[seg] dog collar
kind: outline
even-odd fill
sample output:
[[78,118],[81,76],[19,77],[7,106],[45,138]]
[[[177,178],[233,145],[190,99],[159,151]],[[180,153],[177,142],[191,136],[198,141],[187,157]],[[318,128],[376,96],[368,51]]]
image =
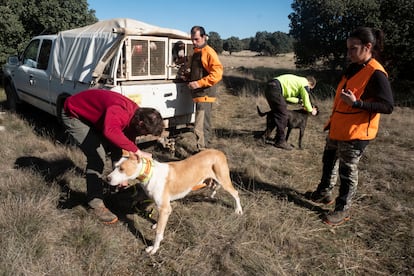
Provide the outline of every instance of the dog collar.
[[139,175],[137,176],[137,180],[141,183],[147,183],[151,179],[153,172],[153,166],[154,168],[153,160],[145,158],[141,158],[142,166]]

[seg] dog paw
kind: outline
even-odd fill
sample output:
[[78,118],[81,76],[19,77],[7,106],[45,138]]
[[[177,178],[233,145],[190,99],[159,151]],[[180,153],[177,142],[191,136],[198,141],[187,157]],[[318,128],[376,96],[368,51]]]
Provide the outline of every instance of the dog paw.
[[155,254],[157,250],[154,246],[149,246],[144,250],[151,255]]
[[158,251],[159,247],[160,246],[154,245],[152,246],[148,246],[145,250],[148,254],[152,255],[156,253]]
[[157,223],[156,223],[152,225],[151,228],[152,230],[153,228],[153,230],[157,228]]
[[235,210],[235,213],[239,215],[242,215],[243,213],[242,209],[239,209],[239,208]]

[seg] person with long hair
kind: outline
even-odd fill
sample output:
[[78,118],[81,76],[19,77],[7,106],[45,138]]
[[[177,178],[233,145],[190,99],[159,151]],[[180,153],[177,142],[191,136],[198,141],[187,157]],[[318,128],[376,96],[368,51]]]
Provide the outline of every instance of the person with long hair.
[[[350,208],[357,189],[358,181],[358,163],[364,151],[371,140],[375,139],[378,131],[380,119],[380,113],[387,114],[392,113],[394,104],[393,96],[387,72],[378,60],[379,54],[383,48],[384,35],[382,31],[366,27],[360,27],[351,33],[346,41],[348,58],[352,61],[345,71],[337,87],[331,115],[324,129],[329,131],[323,155],[323,170],[321,180],[315,191],[307,194],[311,200],[318,203],[331,204],[335,203],[335,208],[324,217],[324,222],[331,225],[338,225],[350,219]],[[339,193],[335,200],[332,196],[332,192],[337,182],[338,172],[340,181]]]

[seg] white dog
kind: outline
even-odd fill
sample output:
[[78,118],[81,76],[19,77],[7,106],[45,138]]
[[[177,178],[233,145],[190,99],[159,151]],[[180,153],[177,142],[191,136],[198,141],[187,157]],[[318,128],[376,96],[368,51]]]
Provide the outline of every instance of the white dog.
[[[156,237],[153,245],[146,248],[147,253],[153,254],[158,250],[163,237],[167,222],[172,210],[170,202],[184,197],[191,191],[207,186],[213,182],[220,185],[234,197],[236,205],[235,211],[238,215],[243,213],[238,193],[232,184],[228,165],[226,157],[224,153],[220,151],[212,149],[206,149],[184,160],[166,163],[163,163],[143,158],[139,158],[131,152],[128,157],[124,156],[115,164],[115,168],[108,176],[108,180],[112,186],[117,186],[129,180],[137,180],[142,186],[144,190],[151,199],[153,199],[158,209],[158,222],[152,227],[156,229]],[[216,194],[214,190],[212,197]]]

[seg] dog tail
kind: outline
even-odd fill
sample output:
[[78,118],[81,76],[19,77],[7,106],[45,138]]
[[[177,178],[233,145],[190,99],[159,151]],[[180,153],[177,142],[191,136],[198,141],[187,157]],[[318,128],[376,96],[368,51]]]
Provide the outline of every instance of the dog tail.
[[262,111],[260,109],[258,105],[257,107],[257,111],[260,117],[262,117],[266,115],[268,113],[264,112],[260,112]]

